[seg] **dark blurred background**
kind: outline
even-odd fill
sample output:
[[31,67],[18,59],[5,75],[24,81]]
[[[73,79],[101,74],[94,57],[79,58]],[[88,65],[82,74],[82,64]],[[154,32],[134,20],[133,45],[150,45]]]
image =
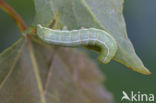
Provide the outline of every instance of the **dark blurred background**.
[[[106,80],[104,84],[110,92],[111,91],[115,99],[115,103],[119,103],[121,102],[122,92],[123,90],[129,93],[133,91],[137,93],[139,91],[142,93],[152,93],[156,95],[156,43],[156,0],[125,0],[124,7],[124,12],[125,20],[127,25],[127,29],[128,35],[133,44],[137,54],[141,58],[145,65],[152,73],[152,75],[148,76],[143,75],[135,72],[120,64],[114,61],[106,65],[101,64],[95,60],[97,55],[95,53],[89,52],[89,54],[94,61],[98,64],[101,69],[101,70],[106,76]],[[0,52],[6,48],[14,42],[20,37],[20,34],[17,27],[12,19],[6,14],[0,10]],[[20,14],[25,21],[26,21],[27,25],[30,25],[33,20],[34,14],[33,1],[31,0],[4,0],[11,5]],[[125,100],[123,103],[130,103]],[[142,103],[144,102],[139,102]]]

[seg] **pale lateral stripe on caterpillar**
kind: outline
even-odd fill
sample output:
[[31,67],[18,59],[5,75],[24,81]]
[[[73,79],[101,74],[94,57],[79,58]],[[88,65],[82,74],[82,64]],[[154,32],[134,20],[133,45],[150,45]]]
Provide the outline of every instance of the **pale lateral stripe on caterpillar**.
[[[64,41],[59,41],[47,39],[45,40],[50,41],[57,43],[55,42],[60,43],[65,43],[63,44],[68,43],[72,43],[79,42],[83,41],[94,40],[102,43],[105,44],[105,43],[100,41],[96,39],[88,39],[82,40],[80,41],[80,40],[69,42],[71,41],[62,42]],[[103,61],[107,61],[106,60],[109,54],[109,47],[108,49],[107,45],[105,45],[108,50],[107,54]]]
[[74,30],[70,31],[64,30],[53,30],[49,28],[43,27],[40,25],[38,25],[37,28],[37,35],[38,35],[40,39],[49,44],[60,46],[75,47],[80,46],[95,45],[101,48],[101,51],[98,57],[98,60],[105,64],[109,62],[115,56],[118,46],[117,48],[117,44],[115,40],[111,35],[106,32],[105,31],[93,28],[86,29]]

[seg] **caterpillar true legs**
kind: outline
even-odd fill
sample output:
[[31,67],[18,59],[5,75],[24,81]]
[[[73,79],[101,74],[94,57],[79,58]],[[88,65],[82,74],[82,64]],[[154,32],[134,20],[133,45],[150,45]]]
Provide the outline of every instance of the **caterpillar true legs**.
[[118,46],[117,48],[117,44],[115,40],[111,35],[106,32],[105,31],[93,28],[86,29],[74,30],[70,31],[64,30],[54,30],[44,27],[43,27],[40,25],[38,25],[37,28],[37,35],[38,35],[40,39],[49,44],[60,46],[72,47],[83,46],[91,45],[100,47],[101,49],[100,54],[99,52],[98,60],[103,63],[105,64],[109,62],[115,56]]

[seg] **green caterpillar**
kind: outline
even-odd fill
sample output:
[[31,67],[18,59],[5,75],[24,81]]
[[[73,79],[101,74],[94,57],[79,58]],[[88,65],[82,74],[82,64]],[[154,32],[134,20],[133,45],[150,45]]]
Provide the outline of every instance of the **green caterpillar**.
[[87,45],[95,46],[99,47],[101,51],[100,52],[98,58],[99,61],[105,64],[110,62],[110,61],[115,55],[118,49],[117,44],[115,40],[111,35],[106,32],[105,31],[93,28],[86,29],[74,30],[70,31],[64,30],[53,30],[49,28],[43,27],[40,25],[38,25],[37,28],[37,35],[38,35],[40,39],[49,44],[60,46],[72,47],[83,46],[89,46]]

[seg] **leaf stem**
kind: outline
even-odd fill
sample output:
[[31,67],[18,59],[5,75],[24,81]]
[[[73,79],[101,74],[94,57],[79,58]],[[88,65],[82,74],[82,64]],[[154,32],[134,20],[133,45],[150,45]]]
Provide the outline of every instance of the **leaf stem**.
[[[32,64],[35,75],[37,81],[38,87],[40,94],[41,99],[41,103],[46,103],[45,96],[44,97],[44,92],[41,79],[40,76],[37,63],[34,53],[32,43],[30,39],[30,37],[27,33],[26,37],[28,45],[29,53],[30,53],[30,57],[32,61]],[[2,0],[0,0],[0,8],[12,17],[15,21],[17,25],[20,30],[21,33],[23,34],[23,33],[26,29],[27,28],[24,22],[17,12],[11,7]]]
[[0,0],[0,8],[5,12],[11,16],[15,21],[17,25],[20,30],[21,33],[25,31],[23,30],[26,30],[26,24],[25,26],[24,22],[16,11],[2,0]]

